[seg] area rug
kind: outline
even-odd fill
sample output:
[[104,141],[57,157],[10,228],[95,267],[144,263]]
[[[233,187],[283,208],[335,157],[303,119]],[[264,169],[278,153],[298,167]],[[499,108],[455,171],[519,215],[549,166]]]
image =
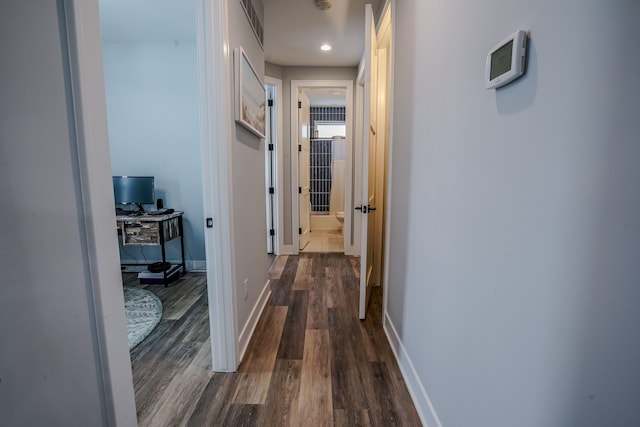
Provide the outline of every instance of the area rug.
[[152,292],[142,289],[130,287],[124,287],[125,313],[126,313],[127,325],[129,348],[132,349],[145,339],[153,330],[160,321],[162,313],[162,305],[160,300]]

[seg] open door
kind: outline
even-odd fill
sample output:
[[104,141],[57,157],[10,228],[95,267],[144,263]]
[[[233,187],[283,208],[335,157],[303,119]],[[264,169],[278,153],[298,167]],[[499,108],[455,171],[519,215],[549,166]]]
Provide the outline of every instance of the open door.
[[310,199],[310,104],[308,98],[301,90],[298,95],[298,151],[299,197],[299,249],[302,250],[310,241],[311,204]]
[[274,254],[276,245],[275,242],[275,223],[274,219],[276,175],[275,168],[275,159],[274,122],[275,118],[274,109],[275,87],[269,84],[265,84],[267,97],[266,124],[265,158],[265,184],[266,206],[266,228],[267,250],[267,254]]
[[376,207],[375,193],[376,159],[376,121],[377,104],[376,100],[377,76],[377,63],[376,59],[377,43],[375,24],[371,4],[366,4],[365,9],[365,39],[364,62],[364,108],[362,158],[362,206],[355,207],[362,212],[361,233],[361,257],[359,313],[359,319],[365,319],[370,292],[372,266],[375,258],[373,240],[373,235],[375,231],[374,222],[370,216],[375,215]]

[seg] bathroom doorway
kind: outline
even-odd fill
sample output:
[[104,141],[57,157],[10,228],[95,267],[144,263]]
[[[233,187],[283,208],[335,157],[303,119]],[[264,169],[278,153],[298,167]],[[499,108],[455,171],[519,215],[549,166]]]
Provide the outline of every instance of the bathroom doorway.
[[298,240],[300,253],[312,253],[333,252],[348,253],[353,241],[353,217],[352,213],[353,187],[353,150],[351,124],[352,85],[341,86],[332,82],[328,85],[300,85],[294,93],[304,107],[308,98],[309,108],[297,108],[296,132],[295,151],[298,155],[295,169],[298,182],[295,196],[299,203],[293,216],[298,218]]
[[343,233],[345,197],[345,176],[344,172],[346,132],[346,118],[345,91],[341,89],[305,89],[304,91],[310,102],[309,114],[310,144],[309,154],[310,190],[310,220],[311,230],[309,242],[301,251],[306,252],[344,252],[344,238]]

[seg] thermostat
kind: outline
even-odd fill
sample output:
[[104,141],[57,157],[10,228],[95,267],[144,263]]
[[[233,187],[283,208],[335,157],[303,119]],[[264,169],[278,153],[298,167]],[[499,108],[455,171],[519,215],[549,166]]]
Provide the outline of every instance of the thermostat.
[[520,30],[510,35],[495,46],[489,53],[487,57],[485,71],[485,85],[487,89],[497,88],[507,84],[522,76],[525,71],[527,52],[527,45],[528,37],[525,31]]

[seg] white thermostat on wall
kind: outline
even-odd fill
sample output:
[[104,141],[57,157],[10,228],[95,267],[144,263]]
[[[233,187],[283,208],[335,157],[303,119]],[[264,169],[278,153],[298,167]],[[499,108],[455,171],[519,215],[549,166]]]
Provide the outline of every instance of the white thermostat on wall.
[[527,56],[527,45],[528,39],[527,32],[520,30],[510,35],[495,46],[489,53],[487,57],[485,71],[485,85],[487,89],[497,88],[507,84],[522,76],[525,71]]

